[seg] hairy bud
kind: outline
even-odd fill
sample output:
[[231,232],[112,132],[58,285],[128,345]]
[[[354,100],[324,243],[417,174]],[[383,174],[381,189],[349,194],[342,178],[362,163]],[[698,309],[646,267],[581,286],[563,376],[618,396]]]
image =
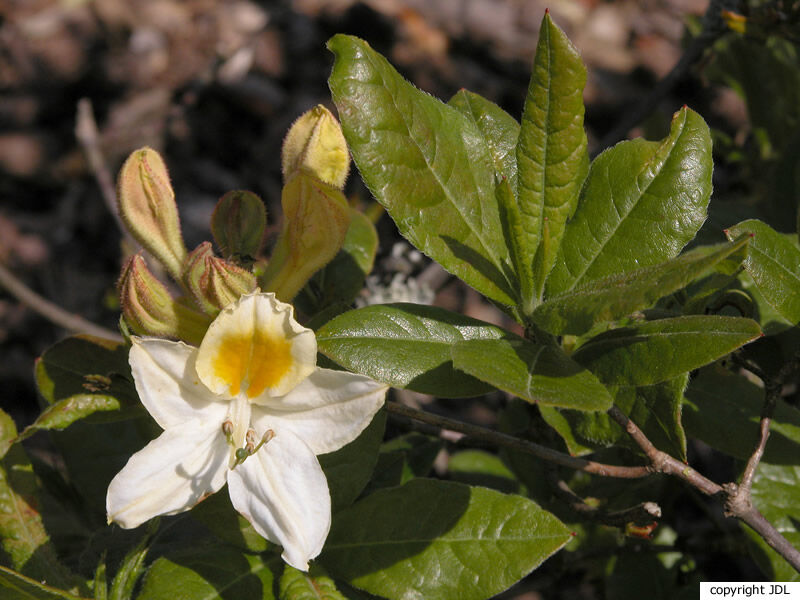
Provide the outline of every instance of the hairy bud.
[[120,172],[118,182],[118,200],[120,216],[133,237],[149,252],[162,263],[172,277],[178,279],[181,272],[181,266],[187,253],[181,234],[178,212],[166,167],[162,158],[155,150],[145,147],[133,152],[124,163]]
[[138,254],[131,257],[124,266],[118,285],[118,291],[121,303],[123,316],[130,329],[137,334],[180,339],[195,345],[199,344],[210,324],[210,318],[177,302],[162,283],[150,272],[142,256]]
[[282,168],[284,180],[287,184],[292,176],[299,172],[305,172],[339,190],[343,189],[349,171],[349,155],[345,139],[338,121],[324,106],[318,105],[299,117],[292,125],[284,141],[282,151]]
[[203,242],[188,255],[185,266],[183,281],[195,300],[204,311],[210,315],[215,316],[225,306],[238,299],[242,295],[253,291],[256,286],[256,280],[253,274],[246,270],[215,256],[209,242]]

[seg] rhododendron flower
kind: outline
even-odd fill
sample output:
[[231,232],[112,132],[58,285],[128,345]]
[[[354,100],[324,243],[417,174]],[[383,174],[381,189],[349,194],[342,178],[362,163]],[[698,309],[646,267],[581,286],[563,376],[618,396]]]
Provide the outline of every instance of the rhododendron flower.
[[263,537],[283,547],[283,559],[292,566],[307,571],[309,560],[319,555],[331,525],[331,505],[327,482],[316,455],[333,451],[356,439],[382,405],[387,387],[363,376],[316,367],[317,344],[314,333],[295,322],[292,307],[277,300],[272,293],[248,293],[222,311],[209,328],[199,347],[155,338],[134,338],[129,359],[140,400],[165,432],[132,457],[109,485],[107,500],[108,519],[126,528],[136,527],[154,516],[181,513],[227,484],[233,505]]

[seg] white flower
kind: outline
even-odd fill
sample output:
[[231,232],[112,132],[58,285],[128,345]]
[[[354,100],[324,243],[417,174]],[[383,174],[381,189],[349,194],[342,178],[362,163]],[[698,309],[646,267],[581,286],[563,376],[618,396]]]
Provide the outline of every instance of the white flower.
[[129,359],[140,400],[165,432],[132,457],[112,481],[107,494],[108,519],[126,528],[136,527],[154,516],[174,514],[187,510],[227,483],[233,506],[267,539],[283,546],[283,559],[292,566],[307,571],[309,560],[319,555],[330,528],[331,512],[328,483],[315,455],[333,451],[356,439],[382,405],[387,387],[363,376],[316,367],[316,339],[314,333],[295,322],[292,307],[277,300],[272,293],[246,294],[222,311],[209,328],[199,348],[156,338],[134,338]]

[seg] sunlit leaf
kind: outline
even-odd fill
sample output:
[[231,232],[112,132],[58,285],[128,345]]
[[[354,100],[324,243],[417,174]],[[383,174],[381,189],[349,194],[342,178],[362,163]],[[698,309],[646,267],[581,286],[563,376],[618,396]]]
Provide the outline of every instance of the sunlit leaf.
[[746,234],[752,234],[747,258],[743,264],[765,298],[783,318],[794,324],[800,323],[800,249],[785,236],[777,232],[768,225],[756,220],[747,220],[728,229],[728,236],[734,237]]
[[533,403],[583,410],[605,410],[611,406],[612,400],[606,389],[592,373],[566,355],[560,347],[554,345],[538,344],[519,338],[468,340],[453,344],[452,351],[453,363],[455,367],[496,387]]
[[534,323],[554,334],[583,334],[599,323],[617,320],[634,312],[653,306],[658,299],[683,288],[691,282],[707,273],[717,265],[747,245],[749,238],[746,236],[734,243],[722,245],[710,253],[705,247],[654,266],[635,270],[592,281],[580,288],[550,299],[537,307],[533,314]]
[[429,479],[416,479],[401,487],[377,491],[337,515],[320,561],[335,578],[343,580],[354,586],[389,599],[424,598],[428,600],[484,600],[507,588],[538,566],[570,540],[570,532],[561,522],[531,501],[519,496],[502,494],[485,488]]
[[[530,239],[533,251],[544,254],[537,261],[538,270],[534,275],[536,282],[536,292],[539,297],[545,280],[553,265],[563,236],[566,221],[576,210],[579,189],[586,175],[588,165],[587,140],[583,125],[584,108],[582,95],[586,79],[586,70],[577,51],[563,31],[554,24],[549,13],[545,13],[540,29],[533,69],[525,102],[517,151],[518,175],[518,197],[523,227]],[[549,240],[544,244],[546,222]]]
[[547,282],[547,295],[551,297],[578,288],[590,281],[660,263],[678,255],[680,251],[695,235],[705,220],[711,189],[712,161],[710,131],[701,117],[686,107],[675,113],[669,135],[659,143],[637,139],[620,143],[604,152],[593,161],[581,193],[577,211],[566,228],[559,256]]
[[729,353],[762,335],[757,322],[744,318],[713,316],[685,316],[674,318],[649,321],[609,331],[594,337],[573,354],[573,358],[593,372],[602,382],[613,385],[644,386],[661,382],[705,365]]
[[317,339],[320,352],[349,370],[366,375],[393,386],[445,397],[462,397],[479,395],[491,390],[490,386],[453,368],[450,349],[457,342],[469,339],[495,339],[506,335],[504,329],[436,307],[402,304],[373,305],[351,311],[334,318],[317,331]]
[[354,161],[366,185],[395,221],[401,233],[418,248],[480,292],[503,304],[514,304],[514,293],[509,278],[508,254],[504,241],[494,191],[494,162],[485,139],[474,122],[459,111],[424,93],[402,78],[392,66],[363,40],[340,34],[330,39],[327,46],[336,56],[329,84]]

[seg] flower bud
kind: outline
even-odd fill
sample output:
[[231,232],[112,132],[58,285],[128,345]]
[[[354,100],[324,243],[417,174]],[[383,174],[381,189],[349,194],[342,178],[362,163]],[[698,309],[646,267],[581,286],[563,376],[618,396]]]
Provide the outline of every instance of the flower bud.
[[192,344],[199,345],[211,321],[208,317],[181,304],[172,298],[165,286],[150,272],[140,253],[131,257],[124,266],[118,285],[118,291],[121,302],[123,317],[131,330],[140,335],[147,335],[180,339]]
[[253,274],[222,259],[215,256],[210,242],[203,242],[188,255],[185,266],[183,281],[202,310],[208,314],[214,316],[223,308],[244,294],[252,292],[256,286],[256,280]]
[[120,172],[118,182],[118,200],[120,216],[133,237],[149,252],[162,263],[172,277],[176,279],[180,278],[181,266],[187,253],[181,234],[178,212],[166,167],[160,155],[153,149],[145,147],[133,152],[124,163]]
[[284,216],[284,225],[262,279],[262,289],[274,292],[279,300],[289,303],[315,272],[331,261],[343,245],[350,221],[350,209],[346,199],[340,190],[319,180],[308,174],[300,172],[288,180],[282,191],[282,205]]
[[266,211],[262,200],[254,194],[248,191],[232,191],[225,194],[216,205],[211,221],[211,230],[215,240],[221,252],[227,259],[242,263],[251,262],[260,250],[266,226]]
[[282,151],[282,169],[284,180],[287,184],[293,174],[302,171],[307,172],[327,184],[339,190],[343,189],[349,171],[349,155],[345,139],[338,121],[324,106],[318,105],[299,117],[292,125],[284,141]]

